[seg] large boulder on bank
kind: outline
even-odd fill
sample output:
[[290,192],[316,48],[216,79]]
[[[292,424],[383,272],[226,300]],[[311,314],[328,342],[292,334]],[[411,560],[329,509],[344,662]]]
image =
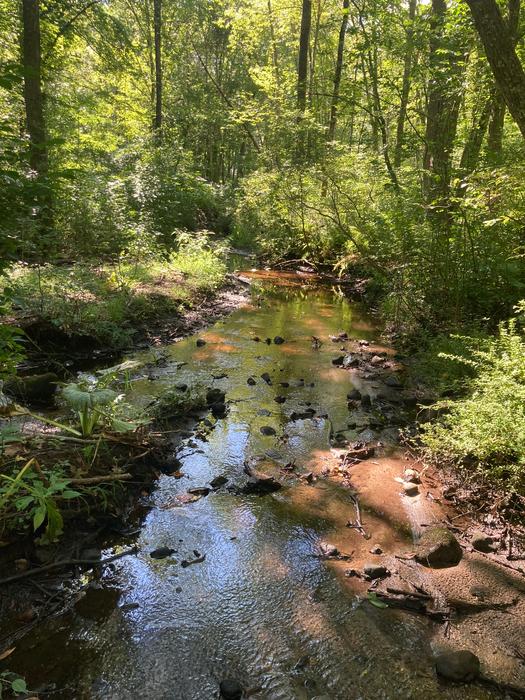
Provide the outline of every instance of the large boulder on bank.
[[478,657],[468,650],[459,650],[457,651],[452,651],[439,654],[435,657],[435,665],[437,674],[443,678],[455,682],[469,682],[473,681],[479,676],[480,670],[480,663]]
[[425,531],[416,546],[415,558],[417,562],[432,568],[443,568],[455,566],[461,561],[462,555],[462,550],[460,544],[451,532],[444,527],[431,527]]

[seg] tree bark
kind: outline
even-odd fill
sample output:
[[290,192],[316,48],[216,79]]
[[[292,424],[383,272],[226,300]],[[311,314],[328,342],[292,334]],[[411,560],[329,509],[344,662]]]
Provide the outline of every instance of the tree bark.
[[154,35],[155,57],[155,105],[154,130],[158,143],[162,142],[162,99],[163,95],[162,90],[162,59],[161,55],[162,45],[161,33],[162,23],[162,0],[154,0]]
[[348,23],[349,11],[349,0],[343,0],[343,15],[340,28],[337,53],[336,64],[334,75],[334,84],[331,105],[329,126],[327,134],[327,141],[330,142],[334,139],[337,121],[337,116],[340,87],[343,65],[345,41]]
[[399,167],[401,163],[404,141],[404,133],[408,102],[410,90],[414,45],[414,22],[416,14],[417,4],[417,0],[409,0],[409,22],[406,34],[406,49],[405,53],[401,94],[399,111],[396,132],[396,144],[394,156],[394,167]]
[[304,113],[306,106],[308,71],[308,63],[309,45],[311,25],[311,15],[312,13],[311,0],[303,0],[302,5],[302,10],[299,49],[298,59],[297,102],[297,106],[300,113]]
[[49,167],[46,126],[44,113],[41,72],[41,47],[40,14],[39,0],[22,0],[22,51],[24,82],[24,96],[26,120],[26,126],[29,137],[29,165],[33,173],[34,180],[37,185],[35,192],[35,200],[37,204],[37,214],[41,231],[49,229],[52,225],[52,202],[51,191],[47,181]]
[[510,112],[525,139],[525,72],[516,53],[512,33],[502,16],[498,6],[494,0],[466,0],[470,8],[476,28],[481,40],[497,86]]
[[425,139],[425,149],[423,166],[426,173],[424,184],[427,201],[437,203],[441,206],[446,206],[450,188],[452,151],[456,134],[461,96],[461,75],[463,68],[461,47],[454,44],[453,37],[446,35],[445,25],[447,9],[445,0],[432,0],[432,11],[430,49],[430,77]]
[[[495,161],[500,159],[502,151],[504,124],[506,108],[505,101],[500,91],[495,87],[493,93],[491,117],[489,128],[487,144],[489,156]],[[515,46],[518,39],[518,33],[520,10],[520,0],[507,0],[508,14],[507,21]]]

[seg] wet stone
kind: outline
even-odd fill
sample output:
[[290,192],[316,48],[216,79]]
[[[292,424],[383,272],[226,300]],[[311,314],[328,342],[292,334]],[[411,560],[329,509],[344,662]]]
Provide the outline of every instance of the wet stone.
[[400,379],[396,375],[392,374],[384,378],[383,381],[384,384],[392,388],[402,388],[403,384]]
[[410,482],[404,482],[402,485],[403,490],[405,494],[406,495],[411,497],[415,496],[419,494],[419,489],[417,484]]
[[150,557],[156,559],[162,559],[171,556],[177,550],[167,547],[160,547],[150,552]]
[[273,342],[277,345],[283,344],[285,341],[285,339],[280,336],[275,336]]
[[461,561],[462,555],[462,550],[460,544],[451,532],[443,527],[433,527],[426,529],[416,546],[415,556],[415,560],[419,563],[432,568],[445,568],[455,566]]
[[286,397],[282,396],[276,396],[274,400],[276,403],[281,404],[285,403],[286,401]]
[[260,431],[263,435],[267,436],[271,436],[276,435],[276,431],[273,427],[269,426],[261,426]]
[[376,555],[380,555],[384,552],[383,551],[380,545],[376,544],[370,549],[370,553]]
[[420,483],[420,476],[418,471],[416,470],[410,469],[406,469],[403,475],[403,477],[405,482],[410,482],[416,484]]
[[370,579],[382,578],[390,574],[389,573],[388,569],[383,565],[372,563],[368,563],[364,565],[363,571],[364,575]]
[[361,393],[358,389],[354,389],[346,395],[348,400],[360,401],[362,397]]
[[194,487],[188,489],[188,493],[193,494],[191,495],[206,496],[210,493],[210,488],[206,487]]
[[225,485],[228,481],[227,477],[223,475],[219,475],[215,477],[210,481],[210,486],[214,489],[220,488],[221,486]]
[[267,373],[263,373],[262,375],[261,373],[261,377],[268,385],[272,385],[272,381],[270,375]]
[[455,682],[472,682],[479,676],[480,670],[480,663],[478,657],[468,650],[459,650],[438,654],[435,658],[435,665],[437,674],[443,678]]
[[332,364],[335,366],[342,366],[345,359],[345,357],[341,355],[342,356],[332,359]]
[[206,341],[204,339],[200,338],[196,341],[197,348],[198,347],[202,347],[206,345]]
[[366,394],[361,397],[361,406],[366,409],[366,408],[370,408],[372,403],[370,395]]
[[247,384],[251,386],[252,386],[256,385],[256,381],[253,377],[249,377],[247,380]]
[[241,700],[243,693],[243,688],[239,682],[235,680],[231,679],[226,679],[220,682],[220,691],[221,697],[225,700]]

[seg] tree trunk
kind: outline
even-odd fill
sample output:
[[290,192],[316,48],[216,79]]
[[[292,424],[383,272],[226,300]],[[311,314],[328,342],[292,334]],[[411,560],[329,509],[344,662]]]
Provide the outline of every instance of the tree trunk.
[[476,28],[480,37],[497,86],[511,114],[519,128],[525,139],[525,72],[515,51],[514,40],[511,30],[504,20],[498,6],[494,0],[466,0],[470,8]]
[[[462,153],[459,168],[459,174],[463,178],[473,172],[478,164],[481,149],[493,106],[491,95],[485,102],[480,113],[474,119],[473,124],[466,141]],[[466,191],[465,183],[460,183],[456,192],[456,196],[461,197]]]
[[404,132],[411,81],[411,76],[413,59],[414,41],[414,22],[416,14],[417,4],[417,0],[409,0],[409,22],[406,34],[406,49],[405,53],[401,94],[396,133],[396,144],[394,158],[394,167],[399,167],[401,163],[404,141]]
[[[489,156],[495,161],[498,161],[501,157],[503,141],[503,136],[506,107],[505,101],[500,91],[495,87],[493,93],[491,117],[487,143]],[[515,47],[518,39],[518,33],[520,10],[520,0],[508,0],[508,17],[507,21],[509,29],[512,35]]]
[[43,105],[43,99],[41,79],[41,52],[40,13],[39,0],[22,0],[22,24],[23,28],[22,45],[22,50],[24,81],[24,95],[26,119],[26,126],[29,137],[29,165],[34,174],[34,180],[37,186],[35,199],[37,203],[39,225],[42,231],[49,229],[52,225],[52,202],[51,191],[46,181],[48,174],[48,160],[47,137]]
[[348,23],[349,9],[349,0],[343,0],[343,15],[340,28],[337,53],[336,64],[334,75],[334,84],[331,105],[329,126],[327,136],[327,141],[330,142],[334,139],[337,121],[337,113],[338,107],[340,86],[342,74],[344,54],[344,47]]
[[159,144],[162,140],[162,67],[161,52],[162,46],[161,42],[162,10],[162,0],[154,0],[154,34],[155,56],[155,106],[154,131]]
[[308,63],[309,45],[311,25],[311,0],[303,0],[302,5],[302,11],[299,50],[298,60],[297,101],[297,106],[300,113],[304,113],[306,106],[308,71]]
[[459,46],[454,46],[453,38],[445,34],[445,24],[447,8],[445,0],[432,0],[432,23],[430,45],[430,77],[425,139],[425,149],[423,166],[426,173],[424,184],[427,201],[437,203],[440,207],[447,206],[451,176],[451,163],[452,151],[456,134],[461,96],[461,77],[463,70],[463,56]]

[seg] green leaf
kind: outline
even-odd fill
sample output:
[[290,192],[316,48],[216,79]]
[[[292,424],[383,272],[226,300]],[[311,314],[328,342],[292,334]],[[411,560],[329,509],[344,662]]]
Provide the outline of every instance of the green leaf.
[[35,531],[42,525],[45,519],[47,511],[45,504],[41,504],[35,511],[33,517],[33,527]]
[[90,409],[98,405],[107,405],[113,402],[118,396],[117,392],[106,388],[89,391],[74,383],[65,386],[62,391],[62,395],[71,408],[81,411],[86,409]]
[[379,599],[376,593],[374,592],[368,592],[368,600],[371,604],[380,609],[384,609],[389,607],[388,606],[383,600]]
[[14,693],[19,694],[23,693],[27,693],[27,688],[26,681],[22,678],[18,678],[11,682],[11,687]]

